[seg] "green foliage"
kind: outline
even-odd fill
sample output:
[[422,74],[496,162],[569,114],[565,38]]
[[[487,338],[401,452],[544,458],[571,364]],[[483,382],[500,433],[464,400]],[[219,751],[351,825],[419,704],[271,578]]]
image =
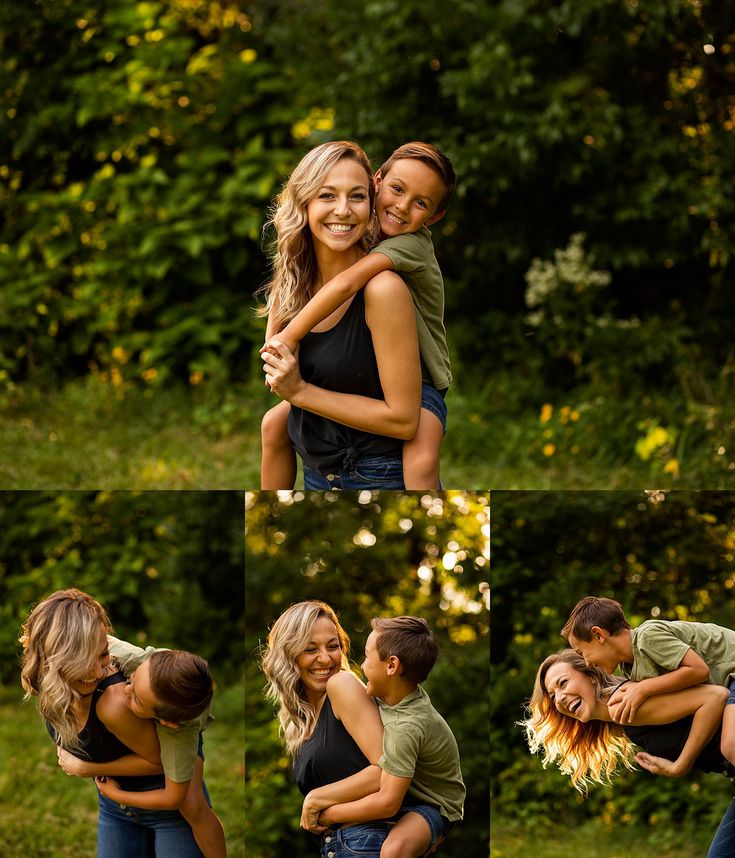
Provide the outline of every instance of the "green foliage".
[[19,630],[32,605],[54,590],[74,586],[89,592],[106,606],[117,632],[136,643],[191,649],[209,660],[216,678],[233,682],[240,676],[244,574],[243,553],[242,495],[238,493],[173,492],[135,493],[87,492],[83,493],[7,492],[0,494],[0,646],[3,683],[18,683]]
[[316,844],[297,827],[302,798],[290,780],[290,763],[283,752],[272,707],[261,694],[265,683],[257,662],[270,625],[287,606],[302,599],[319,598],[331,603],[352,640],[352,661],[359,664],[372,617],[409,613],[427,618],[440,644],[441,656],[425,685],[434,705],[448,721],[458,741],[467,791],[464,822],[452,831],[447,848],[458,855],[483,856],[487,854],[488,741],[487,656],[488,628],[482,602],[486,588],[487,497],[452,491],[435,499],[415,494],[367,492],[355,493],[296,493],[286,496],[268,493],[246,495],[247,550],[246,623],[246,808],[247,829],[246,844],[265,858],[304,858],[315,853]]
[[611,789],[594,788],[586,799],[577,795],[568,780],[553,768],[543,772],[539,759],[530,757],[517,721],[522,717],[538,666],[545,656],[566,646],[559,632],[576,601],[589,593],[619,599],[632,626],[652,617],[700,621],[735,627],[730,592],[735,583],[735,561],[732,551],[735,499],[731,492],[515,492],[494,492],[493,497],[493,595],[491,693],[491,790],[499,813],[507,819],[534,820],[557,817],[574,826],[589,818],[617,825],[620,821],[664,827],[671,822],[709,828],[712,835],[727,804],[729,783],[713,774],[671,781],[641,772],[620,775]]

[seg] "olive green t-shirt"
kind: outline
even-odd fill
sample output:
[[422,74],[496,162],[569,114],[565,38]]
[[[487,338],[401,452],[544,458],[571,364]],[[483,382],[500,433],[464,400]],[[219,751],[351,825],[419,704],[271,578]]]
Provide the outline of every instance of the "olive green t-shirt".
[[[195,719],[180,722],[176,727],[166,726],[154,719],[160,747],[161,763],[166,777],[177,784],[191,780],[194,772],[199,742],[199,735],[213,719],[208,708]],[[118,663],[124,675],[128,677],[153,653],[163,650],[149,646],[143,649],[127,642],[108,635],[110,654]]]
[[383,239],[371,252],[380,252],[390,259],[394,270],[402,276],[408,287],[416,309],[418,338],[422,364],[422,380],[440,390],[448,388],[452,379],[449,355],[444,324],[444,285],[440,269],[435,257],[430,231],[422,226],[417,232]]
[[412,778],[407,793],[424,803],[438,807],[442,815],[450,821],[462,820],[464,800],[466,792],[462,777],[457,743],[447,723],[432,705],[428,694],[419,686],[396,705],[391,706],[378,699],[379,709],[384,728],[383,754],[377,764],[386,772],[397,777]]
[[623,671],[631,680],[638,681],[676,670],[690,648],[706,662],[710,672],[709,683],[728,687],[730,679],[735,676],[735,631],[715,624],[682,621],[648,620],[631,631],[631,644],[634,660],[632,664],[623,664]]

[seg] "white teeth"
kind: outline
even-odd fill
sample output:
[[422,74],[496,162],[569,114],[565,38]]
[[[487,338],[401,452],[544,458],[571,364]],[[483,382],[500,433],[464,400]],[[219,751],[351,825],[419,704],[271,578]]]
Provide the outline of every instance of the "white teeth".
[[353,229],[353,225],[345,224],[325,224],[326,228],[331,232],[336,233],[345,233],[350,231]]

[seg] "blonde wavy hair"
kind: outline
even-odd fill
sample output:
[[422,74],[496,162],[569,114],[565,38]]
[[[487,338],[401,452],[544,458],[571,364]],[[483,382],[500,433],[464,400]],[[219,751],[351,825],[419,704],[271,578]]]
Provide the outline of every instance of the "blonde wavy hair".
[[278,706],[278,718],[288,755],[295,756],[303,743],[310,734],[316,721],[316,712],[306,698],[297,662],[311,638],[314,626],[318,618],[325,617],[335,624],[342,654],[341,669],[350,670],[348,660],[350,644],[348,635],[341,626],[333,608],[317,599],[294,604],[281,614],[271,628],[261,665],[268,681],[266,697]]
[[101,624],[109,634],[112,628],[104,608],[88,594],[73,588],[55,592],[42,601],[32,610],[23,626],[19,640],[23,648],[21,672],[21,683],[25,691],[25,700],[36,696],[39,714],[56,730],[59,744],[70,749],[79,749],[78,727],[73,710],[82,698],[71,686],[73,682],[85,679],[94,673],[99,656],[99,629]]
[[548,656],[538,668],[532,695],[527,708],[527,718],[519,723],[525,730],[531,753],[543,752],[543,767],[555,762],[563,774],[569,775],[575,788],[584,793],[593,783],[608,784],[621,767],[633,769],[634,746],[620,726],[612,722],[597,720],[582,722],[557,710],[545,684],[548,671],[555,664],[564,663],[590,678],[595,685],[597,699],[604,700],[618,687],[621,681],[595,666],[587,666],[583,658],[572,649],[566,649]]
[[[311,299],[318,272],[312,237],[308,226],[307,205],[315,197],[327,174],[344,158],[350,158],[362,166],[367,174],[370,211],[373,209],[375,194],[371,165],[364,151],[356,143],[349,141],[335,141],[322,144],[309,151],[294,169],[274,203],[264,229],[275,228],[275,239],[270,247],[273,273],[270,281],[260,291],[266,295],[266,305],[257,310],[259,316],[270,316],[275,331],[280,330]],[[372,217],[368,229],[356,245],[366,253],[376,238],[374,222]]]

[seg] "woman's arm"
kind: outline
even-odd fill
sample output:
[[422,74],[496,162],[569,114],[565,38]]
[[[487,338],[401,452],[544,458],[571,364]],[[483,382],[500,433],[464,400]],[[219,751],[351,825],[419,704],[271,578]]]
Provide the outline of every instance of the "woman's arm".
[[677,760],[670,762],[644,753],[638,754],[636,758],[642,766],[657,774],[678,777],[687,774],[704,747],[714,734],[721,720],[728,694],[727,688],[713,685],[699,685],[675,693],[658,695],[654,698],[646,700],[638,709],[633,721],[633,725],[651,725],[671,723],[689,715],[693,716],[691,728],[686,742]]
[[407,288],[397,274],[386,271],[373,278],[365,288],[366,320],[371,332],[381,385],[384,396],[383,400],[326,390],[307,383],[301,378],[296,360],[288,349],[277,344],[277,337],[270,344],[280,351],[279,355],[267,352],[262,354],[267,383],[273,391],[293,405],[354,428],[404,440],[412,438],[417,430],[420,410],[421,375],[414,306]]
[[135,754],[129,754],[112,761],[101,763],[84,760],[79,758],[59,746],[57,752],[58,765],[69,775],[80,777],[152,775],[159,774],[163,771],[161,764],[157,765]]
[[368,696],[365,687],[357,677],[347,671],[342,671],[328,680],[327,691],[335,717],[342,722],[350,735],[371,764],[354,775],[313,790],[306,796],[302,808],[301,826],[310,830],[318,831],[317,819],[320,811],[334,804],[354,801],[380,789],[381,770],[376,764],[382,753],[382,742],[383,728],[378,709],[372,698]]

